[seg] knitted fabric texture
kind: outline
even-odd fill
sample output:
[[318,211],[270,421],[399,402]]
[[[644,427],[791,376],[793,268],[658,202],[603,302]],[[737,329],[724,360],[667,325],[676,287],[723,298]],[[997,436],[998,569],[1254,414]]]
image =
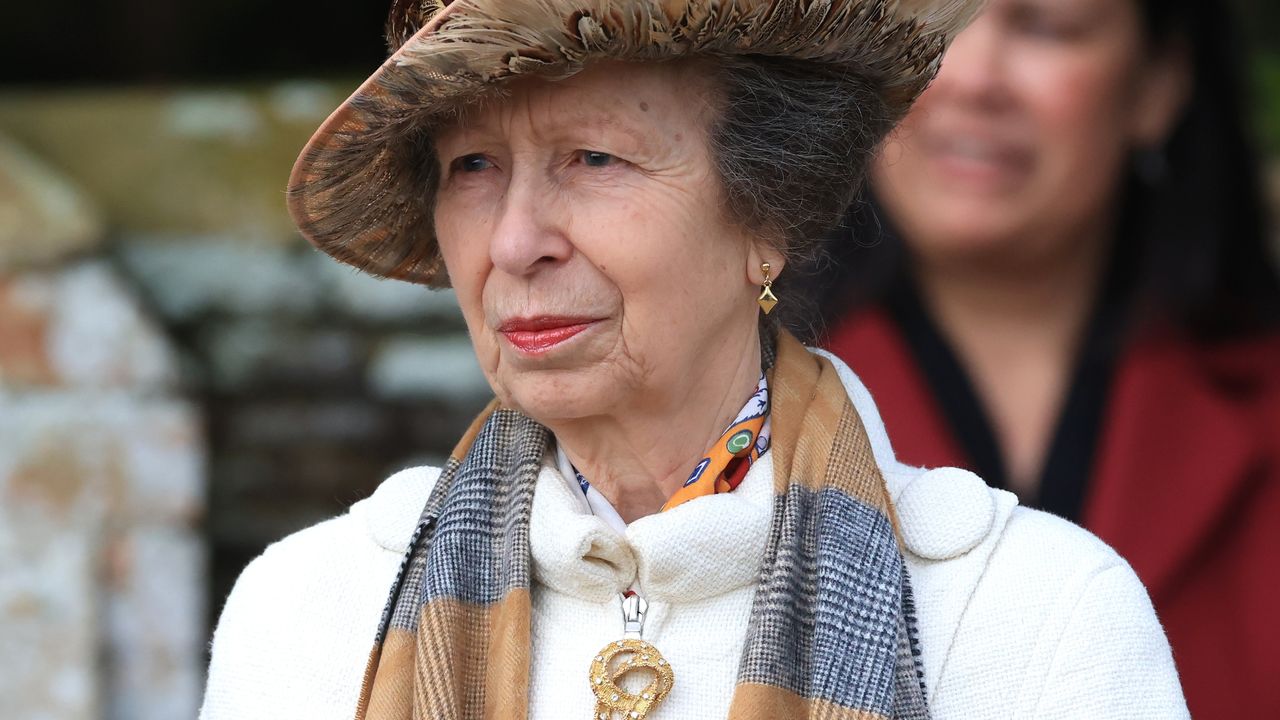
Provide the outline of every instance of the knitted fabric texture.
[[900,117],[936,73],[945,47],[981,7],[981,0],[545,0],[398,0],[392,9],[387,35],[395,53],[316,131],[296,162],[289,184],[289,209],[303,236],[332,257],[374,275],[434,285],[448,284],[435,236],[432,209],[436,181],[430,136],[434,128],[510,80],[532,76],[554,80],[569,77],[596,61],[654,61],[679,58],[748,55],[794,58],[865,77],[880,92],[892,117]]
[[[917,644],[911,589],[889,495],[860,419],[830,361],[810,354],[793,337],[780,336],[769,382],[773,395],[774,513],[729,716],[730,720],[777,718],[889,718],[925,720],[929,717]],[[534,487],[550,438],[549,431],[524,415],[494,405],[477,419],[445,467],[426,504],[393,587],[368,664],[356,720],[527,717],[530,632],[530,515]]]

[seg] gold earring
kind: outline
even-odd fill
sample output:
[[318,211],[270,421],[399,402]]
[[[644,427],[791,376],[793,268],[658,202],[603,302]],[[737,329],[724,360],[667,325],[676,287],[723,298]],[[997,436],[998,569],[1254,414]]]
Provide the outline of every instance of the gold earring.
[[772,290],[772,281],[770,278],[771,265],[766,262],[761,264],[761,269],[764,276],[761,293],[757,301],[764,313],[768,315],[778,303],[779,299],[775,296]]

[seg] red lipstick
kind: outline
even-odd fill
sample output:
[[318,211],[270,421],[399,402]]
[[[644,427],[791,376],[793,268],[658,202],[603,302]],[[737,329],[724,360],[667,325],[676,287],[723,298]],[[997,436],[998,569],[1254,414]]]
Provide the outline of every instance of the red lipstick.
[[556,316],[538,316],[529,318],[514,318],[502,324],[498,330],[513,346],[527,354],[537,354],[545,352],[577,335],[595,323],[596,319],[576,317]]

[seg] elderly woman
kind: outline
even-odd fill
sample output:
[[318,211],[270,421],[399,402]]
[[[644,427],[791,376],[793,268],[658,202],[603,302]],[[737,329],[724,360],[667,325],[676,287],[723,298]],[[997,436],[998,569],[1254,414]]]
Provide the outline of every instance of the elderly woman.
[[1179,718],[1187,715],[1167,644],[1142,586],[1116,553],[1066,521],[1016,507],[1016,498],[956,469],[921,470],[897,463],[869,393],[839,360],[811,351],[761,317],[789,296],[774,280],[838,219],[858,188],[868,154],[933,76],[945,45],[977,8],[967,0],[695,1],[605,0],[459,0],[445,7],[405,1],[392,10],[393,56],[319,130],[295,167],[290,205],[305,235],[333,257],[378,275],[455,289],[479,360],[497,396],[442,468],[407,469],[345,515],[280,541],[246,569],[227,603],[214,640],[204,718],[937,718]]

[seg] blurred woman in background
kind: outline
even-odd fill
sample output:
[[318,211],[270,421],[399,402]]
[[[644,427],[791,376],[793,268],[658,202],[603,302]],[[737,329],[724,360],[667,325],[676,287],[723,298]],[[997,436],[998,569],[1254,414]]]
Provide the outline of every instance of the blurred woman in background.
[[884,148],[873,174],[873,198],[853,210],[819,279],[825,344],[850,364],[883,403],[886,424],[905,461],[923,466],[962,465],[1032,505],[1083,523],[1129,559],[1148,587],[1171,640],[1193,717],[1280,717],[1280,619],[1273,595],[1280,582],[1280,287],[1268,244],[1255,152],[1247,144],[1240,81],[1226,5],[1181,0],[993,0],[984,15],[957,39],[938,78]]

